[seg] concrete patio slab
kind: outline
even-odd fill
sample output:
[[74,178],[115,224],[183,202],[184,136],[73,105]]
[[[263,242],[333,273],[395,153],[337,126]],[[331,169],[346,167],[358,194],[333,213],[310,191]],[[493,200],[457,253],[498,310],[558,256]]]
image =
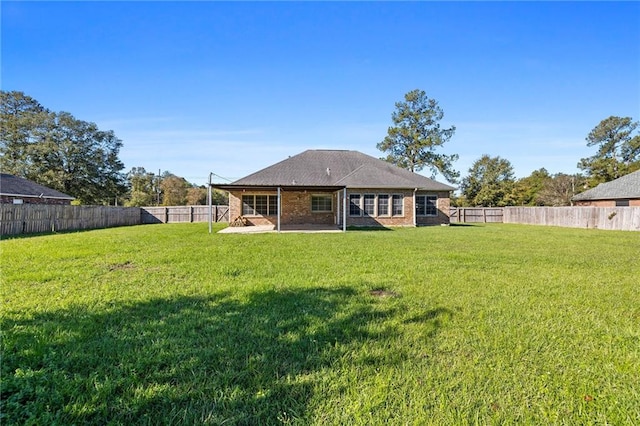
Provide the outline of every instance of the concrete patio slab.
[[[281,233],[338,233],[343,232],[342,229],[331,225],[322,225],[303,224],[299,225],[281,225]],[[255,226],[249,225],[251,226],[227,227],[217,232],[220,233],[233,233],[240,234],[263,233],[277,233],[276,227],[272,225],[267,225]]]

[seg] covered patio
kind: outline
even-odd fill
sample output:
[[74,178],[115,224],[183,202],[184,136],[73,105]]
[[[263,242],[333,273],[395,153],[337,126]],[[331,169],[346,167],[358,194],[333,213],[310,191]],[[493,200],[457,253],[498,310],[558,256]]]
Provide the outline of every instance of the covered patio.
[[[288,232],[346,232],[347,212],[346,186],[328,186],[238,185],[228,184],[226,185],[216,185],[216,188],[228,191],[231,215],[229,220],[233,221],[241,219],[245,226],[231,226],[225,229],[224,233]],[[322,200],[324,204],[318,205]]]

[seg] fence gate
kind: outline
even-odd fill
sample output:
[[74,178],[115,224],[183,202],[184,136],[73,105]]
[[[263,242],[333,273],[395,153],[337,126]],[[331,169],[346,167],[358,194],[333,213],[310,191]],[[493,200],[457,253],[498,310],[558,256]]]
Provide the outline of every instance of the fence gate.
[[453,207],[450,210],[450,223],[503,223],[504,208],[500,207],[491,207],[487,208],[479,207],[463,207],[459,208]]

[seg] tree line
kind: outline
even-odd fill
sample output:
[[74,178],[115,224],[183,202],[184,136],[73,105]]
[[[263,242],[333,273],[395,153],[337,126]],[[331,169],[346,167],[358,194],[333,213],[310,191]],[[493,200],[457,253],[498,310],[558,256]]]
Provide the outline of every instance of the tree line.
[[[148,172],[142,167],[134,167],[127,173],[123,173],[124,165],[119,158],[119,152],[123,144],[111,130],[105,131],[99,129],[96,124],[78,119],[68,112],[54,112],[44,107],[35,99],[18,91],[0,91],[0,168],[2,172],[22,177],[75,197],[78,204],[93,205],[109,205],[118,204],[132,206],[207,204],[207,188],[189,183],[183,178],[168,172],[158,175]],[[227,204],[226,195],[215,190],[212,195],[214,204]]]
[[452,203],[457,206],[501,206],[514,205],[537,206],[568,206],[575,194],[640,169],[640,136],[636,130],[639,124],[628,117],[611,116],[601,121],[586,137],[587,147],[597,147],[597,151],[593,156],[580,159],[577,165],[583,173],[571,174],[559,173],[551,174],[544,168],[537,169],[528,177],[515,179],[513,167],[509,161],[499,156],[483,155],[469,168],[468,175],[460,180],[460,173],[453,168],[453,163],[459,158],[456,154],[448,155],[438,151],[454,135],[456,127],[441,128],[440,121],[444,115],[437,101],[428,97],[424,91],[416,89],[405,94],[404,100],[396,103],[396,109],[392,114],[393,126],[389,127],[387,136],[376,147],[387,154],[385,160],[414,172],[429,168],[434,178],[438,172],[453,184],[459,184],[460,196],[453,196]]
[[[208,195],[207,187],[203,185],[199,186],[190,183],[182,177],[177,176],[168,171],[158,175],[146,171],[144,167],[134,167],[127,175],[129,186],[129,192],[126,200],[125,205],[130,206],[152,206],[157,205],[168,206],[191,205],[203,205],[207,204]],[[228,204],[228,196],[224,193],[217,190],[212,190],[212,204],[217,205],[224,205]]]
[[[458,206],[475,206],[536,205],[555,206],[570,205],[572,196],[587,189],[640,169],[640,136],[636,130],[639,124],[628,117],[611,116],[601,121],[586,137],[587,146],[598,148],[593,156],[579,160],[577,166],[583,173],[571,174],[559,173],[551,174],[543,167],[524,178],[516,179],[512,165],[507,159],[486,154],[474,162],[464,178],[453,166],[459,155],[442,153],[443,146],[455,135],[456,126],[440,127],[444,112],[436,100],[429,98],[424,91],[416,89],[405,94],[403,101],[397,103],[387,135],[376,147],[387,155],[385,160],[414,172],[429,169],[433,177],[438,173],[451,183],[459,185],[459,195],[453,196],[452,203]],[[80,120],[67,112],[53,112],[22,92],[14,91],[0,91],[0,170],[37,182],[75,197],[79,204],[122,204],[131,206],[207,204],[207,187],[195,185],[169,172],[156,175],[141,167],[133,167],[127,174],[118,156],[123,143],[111,130],[100,130],[95,123]],[[226,193],[213,191],[213,204],[227,204]]]

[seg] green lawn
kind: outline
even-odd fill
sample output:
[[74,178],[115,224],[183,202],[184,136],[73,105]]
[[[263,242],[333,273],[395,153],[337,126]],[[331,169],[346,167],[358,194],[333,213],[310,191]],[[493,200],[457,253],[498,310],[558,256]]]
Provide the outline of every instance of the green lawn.
[[2,273],[2,359],[0,424],[218,424],[233,425],[288,424],[321,425],[434,424],[640,424],[640,233],[509,225],[432,227],[386,231],[352,231],[345,234],[310,234],[208,235],[207,224],[142,226],[4,240],[0,242]]

